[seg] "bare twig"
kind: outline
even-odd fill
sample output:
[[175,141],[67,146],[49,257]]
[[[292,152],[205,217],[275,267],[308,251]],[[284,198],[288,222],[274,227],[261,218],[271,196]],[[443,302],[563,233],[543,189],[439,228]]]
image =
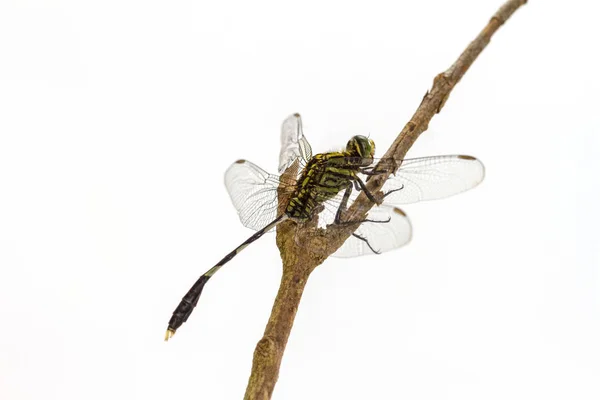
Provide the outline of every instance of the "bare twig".
[[[283,262],[283,274],[281,284],[263,338],[258,342],[254,355],[252,370],[244,400],[270,400],[279,372],[279,368],[300,300],[309,275],[319,265],[331,254],[341,246],[357,226],[330,226],[325,230],[307,226],[300,227],[290,220],[277,226],[277,242]],[[453,89],[499,28],[518,8],[525,4],[528,0],[509,0],[496,12],[487,25],[463,52],[452,66],[435,77],[432,88],[427,92],[411,119],[405,126],[383,157],[396,159],[398,165],[421,133],[425,131],[434,115],[440,112]],[[350,220],[359,220],[373,205],[362,193],[347,211],[346,218]],[[379,192],[388,177],[381,175],[369,180],[367,187],[371,193]],[[308,246],[298,247],[297,240],[310,241]],[[306,249],[321,249],[318,251],[310,251]],[[285,203],[284,199],[280,199],[281,204]]]

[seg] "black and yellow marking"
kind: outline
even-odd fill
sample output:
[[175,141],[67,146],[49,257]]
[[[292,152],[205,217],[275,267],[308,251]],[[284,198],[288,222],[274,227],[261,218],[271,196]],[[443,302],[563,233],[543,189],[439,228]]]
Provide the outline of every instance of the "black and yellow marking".
[[[299,220],[306,220],[311,218],[316,207],[336,196],[340,191],[347,190],[348,196],[354,182],[358,182],[361,188],[365,186],[356,174],[370,164],[373,156],[373,142],[363,137],[356,137],[349,141],[345,152],[332,152],[315,155],[305,167],[298,181],[296,192],[286,208],[286,215]],[[365,144],[371,142],[371,145]]]

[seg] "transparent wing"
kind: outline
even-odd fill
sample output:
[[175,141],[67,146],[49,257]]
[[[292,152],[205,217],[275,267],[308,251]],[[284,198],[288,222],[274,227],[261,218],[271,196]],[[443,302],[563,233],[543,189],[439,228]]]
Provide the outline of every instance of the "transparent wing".
[[286,118],[282,124],[281,131],[281,147],[279,159],[279,174],[283,173],[294,161],[300,157],[305,166],[312,157],[312,150],[310,145],[303,134],[301,116],[297,113]]
[[[342,246],[333,252],[332,257],[355,257],[365,255],[377,254],[398,248],[408,243],[412,235],[412,229],[409,219],[403,211],[396,207],[383,204],[379,206],[375,206],[370,209],[366,217],[369,221],[364,222],[355,230],[354,234],[347,239]],[[335,217],[344,195],[340,193],[332,199],[324,203],[313,218],[318,218],[318,228],[325,228],[329,225],[334,224]],[[331,253],[325,248],[311,248],[312,252]],[[300,241],[297,241],[298,246],[311,245]]]
[[[363,222],[355,232],[357,236],[351,236],[333,255],[337,257],[351,257],[388,251],[399,247],[409,242],[411,237],[411,229],[410,222],[404,213],[391,205],[412,203],[420,201],[437,199],[453,195],[472,188],[482,181],[484,176],[484,167],[480,161],[470,156],[449,155],[404,160],[395,175],[390,176],[383,188],[384,193],[392,191],[384,200],[384,205],[372,207],[367,216],[369,220],[382,221],[391,220],[387,223]],[[284,182],[280,176],[268,173],[249,161],[239,160],[228,169],[225,175],[225,184],[243,225],[255,230],[261,229],[277,217],[278,199],[278,188],[291,194],[295,189],[295,182]],[[334,222],[335,215],[342,201],[343,191],[322,205],[320,212],[312,218],[318,218],[318,226],[323,228]],[[373,166],[380,161],[384,169],[391,171],[394,164],[394,160],[374,160]],[[354,189],[347,203],[349,207],[360,192]],[[349,159],[347,163],[356,165],[357,159]],[[369,178],[361,174],[363,181]],[[307,153],[300,152],[300,157]]]
[[274,220],[277,216],[278,200],[277,195],[279,186],[283,190],[293,191],[295,187],[293,182],[282,182],[279,176],[268,173],[256,165],[246,160],[238,160],[229,167],[225,174],[225,184],[233,204],[238,212],[240,220],[244,226],[255,230],[259,230]]
[[457,194],[475,187],[483,180],[485,173],[484,165],[475,157],[460,155],[445,155],[439,156],[409,159],[404,160],[395,175],[391,175],[384,185],[383,193],[394,191],[384,198],[384,203],[396,205],[413,203],[421,201],[439,199]]
[[[483,180],[485,173],[483,164],[474,157],[459,155],[447,155],[404,160],[395,175],[390,176],[383,188],[384,193],[391,192],[384,200],[384,204],[372,207],[368,213],[367,219],[377,221],[391,220],[387,223],[363,222],[350,238],[332,255],[336,257],[352,257],[385,252],[402,246],[410,241],[412,233],[410,222],[403,211],[392,206],[396,204],[406,204],[421,201],[439,199],[460,193],[476,186]],[[324,208],[318,215],[318,227],[324,227],[333,222],[344,193],[340,193],[324,204]],[[381,169],[391,171],[396,163],[392,160],[375,159],[372,166],[379,163]],[[352,204],[360,192],[354,189],[348,201],[348,207]],[[357,159],[348,159],[348,164],[357,164]],[[359,175],[364,182],[369,176]]]
[[363,222],[357,229],[332,256],[345,258],[376,254],[386,252],[400,247],[406,244],[411,240],[412,232],[410,221],[404,212],[398,208],[385,205],[375,206],[369,211],[367,218],[371,220],[380,221],[390,221],[386,223]]
[[[457,194],[475,187],[483,180],[485,172],[483,164],[475,157],[460,155],[442,155],[404,160],[395,175],[391,175],[383,186],[382,193],[389,193],[384,199],[383,203],[391,206],[418,202],[422,201],[439,199]],[[340,192],[332,199],[326,202],[324,211],[319,220],[319,227],[323,227],[333,221],[332,217],[339,206],[344,192]],[[377,171],[393,171],[396,162],[392,159],[373,159],[371,168],[367,168],[367,173],[373,173],[374,167],[378,165]],[[348,208],[360,194],[359,190],[353,189],[347,203]],[[356,165],[361,163],[356,157],[349,157],[341,164]],[[364,182],[369,181],[369,176],[359,172],[357,176]]]

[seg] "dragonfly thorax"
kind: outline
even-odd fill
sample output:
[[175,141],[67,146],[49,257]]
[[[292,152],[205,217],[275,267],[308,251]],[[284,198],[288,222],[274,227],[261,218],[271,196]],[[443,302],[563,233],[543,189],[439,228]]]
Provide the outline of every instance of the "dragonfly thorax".
[[[351,186],[361,168],[368,166],[372,163],[372,154],[374,150],[374,146],[370,140],[363,136],[353,138],[349,141],[346,152],[332,152],[315,155],[303,169],[298,180],[295,192],[286,208],[286,214],[290,217],[301,220],[309,220],[318,206],[338,195],[339,192],[344,190]],[[367,153],[367,157],[360,156]]]

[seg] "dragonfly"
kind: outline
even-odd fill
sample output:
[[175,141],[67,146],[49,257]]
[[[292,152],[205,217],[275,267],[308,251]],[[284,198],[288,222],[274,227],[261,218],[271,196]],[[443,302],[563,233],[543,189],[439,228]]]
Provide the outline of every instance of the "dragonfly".
[[[279,174],[271,174],[246,159],[235,161],[225,173],[225,186],[243,225],[257,231],[200,277],[184,296],[172,315],[164,338],[168,341],[189,317],[196,306],[206,283],[216,272],[252,243],[284,221],[291,220],[299,224],[316,221],[317,229],[333,225],[358,225],[354,232],[332,255],[336,257],[353,257],[372,254],[378,254],[401,247],[411,240],[412,230],[409,218],[398,206],[427,200],[440,199],[466,191],[478,185],[484,178],[484,166],[476,157],[462,155],[447,155],[407,159],[398,162],[393,159],[375,159],[375,141],[362,135],[353,136],[342,151],[327,152],[313,155],[311,147],[304,134],[300,114],[293,114],[284,120],[281,129],[281,148],[279,160]],[[362,191],[371,203],[363,220],[346,220],[344,213]],[[365,183],[372,177],[382,174],[388,175],[379,197],[369,191]],[[294,165],[298,166],[296,176],[288,177],[284,172]],[[279,194],[289,199],[283,208],[279,203]]]

